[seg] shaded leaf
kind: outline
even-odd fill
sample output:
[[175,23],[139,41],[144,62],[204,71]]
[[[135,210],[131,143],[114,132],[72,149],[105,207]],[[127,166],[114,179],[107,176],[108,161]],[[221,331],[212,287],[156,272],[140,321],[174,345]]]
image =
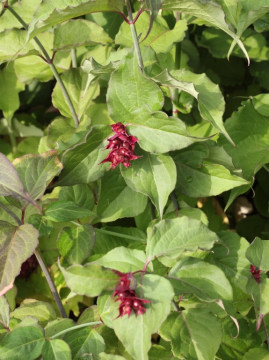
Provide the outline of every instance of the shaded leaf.
[[251,264],[265,272],[269,270],[269,241],[267,240],[263,240],[258,237],[256,237],[250,245],[246,251],[246,258],[249,260]]
[[147,200],[146,196],[140,193],[134,191],[129,187],[126,184],[122,176],[118,170],[114,169],[107,173],[102,177],[101,184],[101,189],[97,207],[97,213],[99,217],[102,222],[108,222],[113,221],[120,218],[129,217],[135,216],[142,212],[146,206]]
[[46,219],[56,222],[62,222],[76,220],[82,218],[88,217],[94,215],[94,213],[90,210],[81,207],[77,205],[72,201],[59,200],[52,203],[48,206],[45,212],[45,215]]
[[0,195],[3,196],[12,196],[16,198],[23,199],[29,202],[33,202],[32,198],[30,196],[26,191],[22,182],[19,177],[17,172],[15,168],[10,161],[6,158],[4,154],[0,153],[1,170],[0,171]]
[[[62,76],[62,80],[73,104],[77,115],[79,120],[82,119],[84,114],[86,114],[91,102],[95,97],[99,95],[99,86],[97,82],[92,82],[88,88],[87,83],[88,76],[81,69],[77,68],[75,69],[71,69],[65,72]],[[72,118],[72,114],[61,89],[58,82],[57,83],[52,94],[52,100],[53,104],[63,115],[67,117]]]
[[204,309],[188,309],[190,310],[185,310],[180,313],[175,312],[171,313],[161,328],[161,336],[165,339],[172,342],[172,350],[174,355],[180,357],[184,356],[184,358],[202,360],[214,360],[217,351],[220,345],[222,337],[222,331],[221,326],[214,315]]
[[38,244],[38,232],[32,225],[28,224],[23,225],[16,227],[5,222],[1,221],[0,224],[1,227],[0,240],[0,291],[6,288],[9,290],[10,284],[12,284],[15,278],[20,272],[21,264],[29,258],[33,253]]
[[106,157],[108,151],[104,151],[105,146],[104,141],[111,132],[110,126],[100,126],[92,129],[86,136],[85,141],[74,146],[66,151],[63,156],[62,161],[64,168],[60,175],[58,185],[74,185],[83,183],[86,184],[95,181],[103,175],[108,168],[108,164],[100,164],[102,160]]
[[39,155],[35,155],[29,154],[24,156],[20,158],[15,159],[13,163],[17,171],[20,178],[24,184],[25,188],[33,199],[35,200],[41,197],[44,193],[47,187],[54,177],[61,171],[63,166],[60,162],[57,157],[57,151],[50,151]]
[[170,193],[174,190],[176,182],[176,168],[172,158],[166,155],[156,155],[148,153],[143,153],[142,158],[136,160],[130,168],[126,169],[121,166],[121,172],[128,186],[134,190],[150,197],[160,216],[162,218],[164,208],[168,200]]
[[216,266],[195,258],[185,258],[178,263],[170,270],[169,275],[177,294],[181,295],[187,293],[196,295],[200,299],[204,301],[214,301],[220,299],[230,301],[233,299],[233,292],[230,284],[223,271]]
[[105,347],[104,339],[102,337],[96,330],[89,327],[84,328],[75,330],[75,337],[74,333],[70,332],[64,335],[63,339],[69,346],[71,350],[72,354],[72,360],[79,360],[86,356],[85,355],[89,356],[96,355],[104,351]]
[[42,351],[42,356],[44,360],[71,360],[71,351],[67,343],[62,340],[58,339],[53,339],[49,340],[46,340],[46,341],[43,346]]
[[8,333],[1,339],[0,348],[0,356],[1,360],[19,360],[24,358],[30,360],[34,360],[38,358],[41,354],[42,347],[45,340],[42,332],[40,328],[32,326],[22,326],[24,327],[19,327],[12,331]]
[[245,55],[249,63],[249,58],[244,46],[238,35],[233,32],[228,25],[225,20],[225,14],[221,6],[216,2],[211,0],[204,2],[200,0],[165,0],[162,6],[162,10],[173,10],[183,12],[202,19],[209,23],[213,26],[219,28],[225,32],[234,39],[235,43],[237,43]]

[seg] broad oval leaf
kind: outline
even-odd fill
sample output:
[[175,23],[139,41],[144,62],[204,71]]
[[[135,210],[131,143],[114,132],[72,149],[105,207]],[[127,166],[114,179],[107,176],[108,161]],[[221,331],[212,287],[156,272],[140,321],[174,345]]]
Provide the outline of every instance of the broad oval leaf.
[[161,325],[171,310],[171,302],[174,295],[172,287],[169,281],[164,278],[157,275],[145,275],[143,277],[142,284],[138,286],[137,290],[139,297],[150,300],[152,302],[146,305],[146,312],[142,315],[137,315],[133,314],[129,317],[125,315],[112,321],[112,326],[116,334],[130,355],[136,360],[148,360],[148,352],[151,346],[151,335],[159,330]]
[[142,73],[138,65],[136,56],[132,54],[128,54],[120,65],[118,69],[113,72],[110,79],[108,87],[107,98],[108,107],[110,115],[115,122],[129,123],[136,118],[139,113],[150,113],[150,111],[157,111],[161,109],[163,105],[164,97],[162,91],[156,83]]
[[37,327],[31,326],[25,326],[23,327],[19,327],[12,331],[8,333],[1,339],[0,348],[0,356],[1,360],[19,360],[23,359],[34,360],[38,358],[41,354],[42,347],[45,341],[43,333],[41,329]]
[[220,299],[230,301],[233,299],[233,291],[231,286],[223,271],[215,265],[206,262],[199,259],[191,258],[185,258],[174,266],[169,273],[169,277],[171,280],[177,294],[181,294],[188,293],[196,295],[200,299],[204,301],[214,301]]
[[84,142],[77,144],[65,151],[62,160],[64,168],[60,175],[59,180],[57,184],[62,186],[67,185],[86,184],[97,180],[105,173],[108,168],[108,164],[100,164],[102,160],[106,157],[107,151],[104,151],[105,146],[104,141],[111,132],[110,126],[99,126],[93,129],[87,134]]
[[162,218],[164,208],[168,200],[170,193],[174,190],[176,182],[176,167],[171,157],[166,155],[156,155],[148,153],[143,153],[141,158],[136,160],[130,168],[126,169],[121,167],[122,174],[128,186],[134,190],[150,197],[160,216]]
[[122,0],[67,0],[63,2],[62,0],[51,1],[51,0],[46,1],[42,3],[34,15],[32,21],[29,26],[28,33],[31,38],[51,27],[57,24],[65,21],[72,18],[78,17],[94,12],[101,12],[106,11],[121,12],[123,11],[124,1]]
[[52,221],[57,222],[62,222],[75,220],[95,215],[95,213],[90,210],[81,207],[76,204],[72,201],[59,200],[52,203],[48,206],[45,212],[45,218]]
[[73,265],[67,268],[65,268],[59,265],[60,269],[63,274],[66,281],[68,287],[74,292],[79,295],[85,295],[91,297],[97,296],[101,294],[101,292],[107,289],[111,289],[115,286],[119,279],[119,278],[115,273],[110,270],[103,269],[102,267],[96,264],[87,264],[83,266],[81,265]]
[[20,178],[24,184],[25,188],[32,198],[35,200],[41,197],[45,191],[47,187],[54,177],[61,171],[63,166],[60,162],[57,157],[57,151],[50,151],[44,153],[40,155],[35,155],[29,154],[24,156],[20,158],[15,159],[13,163],[17,171]]
[[130,120],[128,127],[131,133],[137,137],[139,141],[139,146],[146,151],[153,153],[166,153],[170,151],[182,149],[192,144],[198,140],[189,134],[184,122],[177,118],[169,117],[164,112],[155,112],[157,113],[149,114],[143,113]]
[[66,342],[62,340],[58,339],[50,339],[45,342],[42,349],[42,356],[44,360],[71,360],[71,352],[70,348]]
[[265,272],[269,270],[269,241],[267,240],[263,240],[258,237],[256,237],[253,241],[248,248],[246,252],[246,257],[250,262],[253,265]]
[[143,212],[146,206],[147,202],[147,197],[140,193],[134,191],[129,187],[126,184],[120,172],[116,169],[107,172],[102,178],[101,183],[101,189],[97,207],[97,213],[99,217],[102,222],[108,222],[116,220],[120,218],[129,217],[135,216]]
[[105,45],[112,41],[108,34],[104,31],[102,27],[93,22],[82,19],[75,20],[71,20],[57,27],[54,32],[54,51],[66,50],[81,46],[85,46],[98,43]]
[[148,257],[153,258],[158,257],[161,262],[165,264],[171,260],[178,258],[184,251],[196,251],[197,249],[208,250],[212,248],[213,244],[219,240],[218,236],[210,230],[201,222],[195,219],[184,216],[180,218],[163,220],[156,224],[149,230],[146,251]]
[[[79,120],[82,120],[84,114],[86,114],[90,106],[91,102],[95,97],[99,95],[99,86],[97,82],[92,82],[88,87],[87,85],[88,75],[79,68],[67,70],[62,76],[62,80],[70,97]],[[58,82],[53,90],[52,97],[52,101],[54,106],[65,116],[72,119],[72,114],[59,84]]]
[[[146,261],[146,256],[145,252],[141,250],[131,249],[121,246],[123,247],[117,247],[110,251],[102,257],[96,260],[95,263],[124,273],[137,271],[142,270]],[[149,264],[149,269],[153,267]]]
[[190,309],[179,312],[181,313],[175,312],[171,313],[161,328],[160,333],[164,339],[172,342],[172,348],[173,354],[177,357],[183,357],[187,359],[208,360],[214,360],[217,351],[220,345],[222,337],[222,331],[221,326],[216,317],[211,313],[204,309]]
[[104,351],[105,347],[105,343],[103,338],[95,329],[87,327],[80,329],[76,329],[75,333],[73,332],[69,332],[62,338],[69,346],[71,350],[72,354],[72,360],[79,360],[87,357],[85,355],[92,357],[92,355],[98,355],[99,353]]
[[26,191],[22,182],[18,175],[18,174],[15,168],[12,164],[6,157],[4,154],[0,153],[0,161],[1,165],[0,174],[0,195],[3,196],[13,196],[13,197],[25,200],[29,202],[33,202],[33,200],[30,196]]
[[235,43],[237,43],[245,55],[249,64],[249,58],[244,46],[238,35],[233,32],[228,25],[225,20],[225,14],[221,6],[217,2],[210,0],[205,2],[200,0],[165,0],[162,6],[162,10],[171,10],[183,12],[202,19],[209,23],[215,27],[219,28],[225,32],[233,38]]
[[39,234],[37,230],[30,224],[26,224],[16,227],[0,220],[1,231],[0,236],[0,293],[5,287],[8,291],[8,286],[13,283],[14,279],[20,273],[21,264],[29,258],[33,253],[38,244],[38,238]]

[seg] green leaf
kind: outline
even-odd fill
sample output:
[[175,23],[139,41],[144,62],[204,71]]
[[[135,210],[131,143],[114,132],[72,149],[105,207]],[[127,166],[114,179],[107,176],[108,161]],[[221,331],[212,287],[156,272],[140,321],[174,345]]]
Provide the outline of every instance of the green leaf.
[[64,168],[60,175],[58,185],[74,185],[83,183],[86,184],[95,181],[101,177],[110,166],[107,164],[100,164],[108,152],[103,150],[105,149],[104,141],[111,132],[110,126],[100,126],[99,127],[93,128],[87,135],[84,142],[73,146],[71,149],[66,150],[62,159],[62,161]]
[[[194,85],[195,90],[197,94],[196,98],[198,102],[198,107],[201,116],[204,120],[208,121],[225,136],[230,143],[234,146],[234,143],[228,132],[226,130],[223,124],[223,115],[225,107],[224,99],[218,85],[214,84],[205,74],[196,74],[189,71],[185,69],[181,70],[171,70],[171,76],[166,75],[166,77],[163,75],[165,83],[172,83],[174,87],[178,80],[178,84],[179,90],[182,86],[182,82],[186,82]],[[187,92],[194,96],[193,88],[192,90]]]
[[204,224],[197,220],[184,216],[180,218],[163,220],[156,224],[149,230],[148,234],[147,247],[146,252],[148,257],[158,257],[161,262],[165,264],[168,261],[172,259],[176,259],[185,251],[196,251],[197,249],[208,250],[212,248],[213,244],[219,240],[216,234],[208,229]]
[[112,41],[108,34],[104,31],[102,27],[93,22],[88,21],[83,19],[79,19],[75,20],[71,20],[57,27],[54,32],[54,41],[53,50],[56,51],[62,50],[66,50],[81,46],[85,46],[98,43],[105,45]]
[[82,218],[88,217],[94,215],[94,213],[90,210],[81,207],[77,205],[72,201],[59,200],[52,203],[48,206],[45,212],[45,215],[46,219],[56,222],[62,222],[76,220]]
[[230,284],[223,271],[216,266],[199,259],[189,257],[182,260],[173,267],[169,272],[169,276],[176,292],[179,295],[186,293],[193,294],[203,301],[214,301],[220,299],[230,301],[233,299],[233,292]]
[[[75,69],[71,69],[65,72],[61,77],[64,84],[72,102],[79,120],[81,120],[88,110],[91,104],[91,102],[95,97],[99,95],[99,86],[97,82],[92,82],[88,88],[87,85],[88,75],[79,68]],[[71,118],[72,114],[61,89],[59,83],[57,83],[52,94],[52,101],[54,106],[65,116]]]
[[69,264],[80,264],[91,255],[92,250],[94,246],[95,240],[95,233],[93,229],[90,225],[79,225],[75,226],[69,227],[64,228],[58,238],[57,245],[61,254],[65,257]]
[[94,197],[93,192],[88,185],[84,184],[78,184],[78,185],[62,187],[59,193],[59,200],[72,201],[81,207],[89,209],[92,209],[94,205]]
[[145,275],[143,278],[142,285],[138,285],[137,292],[139,296],[152,302],[145,305],[147,311],[142,315],[137,315],[133,314],[129,317],[125,315],[112,321],[113,328],[117,336],[133,359],[138,360],[147,360],[148,356],[147,354],[151,346],[151,334],[157,332],[170,311],[171,301],[174,295],[173,290],[168,280],[157,275]]
[[1,338],[0,349],[0,356],[1,360],[18,360],[23,359],[34,360],[38,358],[41,354],[41,350],[45,340],[42,332],[40,328],[31,326],[23,326],[25,327],[20,327],[6,334],[2,340]]
[[96,260],[95,263],[124,273],[137,271],[142,270],[146,261],[146,255],[144,251],[134,249],[130,249],[123,247],[117,247],[107,253],[102,257]]
[[207,360],[214,360],[217,351],[220,345],[222,337],[222,331],[220,323],[217,321],[216,317],[205,309],[188,309],[190,310],[185,310],[179,313],[175,312],[171,313],[161,328],[161,335],[164,339],[172,342],[172,350],[174,355],[178,357],[183,357],[188,359]]
[[144,36],[144,40],[150,34],[154,21],[157,17],[159,11],[163,2],[163,0],[146,0],[146,6],[150,11],[150,21],[148,29],[146,35]]
[[263,240],[258,237],[256,237],[253,241],[248,248],[246,252],[246,257],[250,262],[251,264],[260,269],[266,272],[267,271],[269,270],[269,241],[267,240]]
[[113,289],[113,288],[118,280],[118,276],[110,270],[104,269],[98,265],[94,264],[87,264],[83,266],[79,265],[73,265],[67,268],[65,268],[59,265],[60,269],[63,274],[66,281],[68,287],[74,292],[79,295],[85,295],[91,297],[97,296],[101,294],[101,292],[107,289]]
[[[119,355],[115,355],[104,353],[100,353],[98,359],[99,360],[126,360],[125,358]],[[261,360],[263,360],[262,358]]]
[[29,36],[33,37],[47,29],[57,24],[65,21],[72,18],[78,17],[94,12],[112,11],[117,12],[122,12],[124,3],[123,0],[67,0],[62,3],[62,0],[50,1],[50,0],[41,4],[37,11],[36,11],[28,30]]
[[182,149],[192,144],[198,140],[192,137],[191,137],[184,122],[177,118],[169,117],[163,112],[157,112],[152,114],[146,114],[144,113],[137,116],[128,123],[128,129],[130,129],[130,133],[138,138],[140,147],[146,151],[154,153],[166,153],[170,151]]
[[16,227],[0,220],[1,233],[0,237],[0,291],[1,295],[6,292],[5,289],[12,287],[15,277],[20,273],[21,264],[29,258],[33,253],[38,244],[38,232],[32,225],[28,224],[23,225]]
[[174,190],[176,182],[176,167],[171,157],[166,155],[156,155],[148,153],[143,153],[142,158],[135,160],[132,166],[128,169],[121,167],[121,172],[128,186],[135,191],[139,192],[150,197],[160,216],[162,218],[164,208],[168,200],[170,193]]
[[136,118],[139,113],[150,113],[150,111],[157,111],[161,109],[163,104],[164,98],[161,90],[155,82],[143,75],[138,65],[136,56],[132,54],[128,54],[118,68],[111,76],[108,87],[107,98],[108,107],[110,115],[115,122],[128,123]]
[[24,90],[24,84],[21,84],[18,80],[15,73],[13,64],[10,64],[9,66],[0,71],[0,108],[3,112],[4,115],[9,122],[13,116],[14,112],[18,109],[20,105],[19,96],[20,91]]
[[69,140],[70,137],[74,134],[75,130],[73,119],[68,119],[60,117],[58,117],[51,122],[48,128],[48,132],[47,141],[48,146],[53,149],[58,147],[60,142],[64,142]]
[[[172,30],[170,30],[164,18],[160,17],[156,17],[154,22],[153,22],[151,30],[148,36],[147,36],[149,28],[151,24],[152,18],[147,12],[143,12],[139,17],[135,24],[136,28],[137,34],[141,34],[141,39],[146,39],[141,42],[141,46],[151,47],[156,53],[165,53],[171,51],[172,47],[175,42],[179,42],[183,40],[187,29],[187,23],[185,19],[178,21]],[[126,47],[132,47],[133,45],[131,32],[127,23],[123,22],[116,36],[115,40],[116,44]]]
[[[33,44],[31,43],[26,44],[27,32],[23,30],[15,29],[11,29],[0,32],[0,63],[12,60],[20,56],[25,56],[28,54],[37,54],[37,52],[34,48]],[[1,18],[2,21],[2,15]]]
[[248,281],[250,274],[249,263],[245,256],[246,251],[249,245],[247,240],[233,232],[229,231],[222,231],[218,233],[221,243],[215,245],[213,249],[214,254],[213,258],[218,267],[223,270],[226,275],[232,283],[234,285],[244,291],[246,291],[246,285]]
[[76,323],[72,320],[68,318],[56,318],[58,319],[49,322],[46,326],[44,330],[45,330],[45,334],[46,338],[49,338],[53,336],[66,329],[73,327],[75,324]]
[[251,360],[255,359],[256,360],[268,360],[268,350],[263,348],[252,348],[254,349],[250,349],[244,356],[242,360]]
[[118,170],[114,169],[106,173],[103,177],[101,181],[101,189],[100,196],[98,202],[97,209],[97,213],[99,217],[102,222],[110,222],[120,218],[128,217],[132,217],[142,213],[146,205],[147,201],[146,196],[137,192],[133,191],[130,187],[126,186],[126,184],[122,176]]
[[87,328],[78,329],[74,332],[69,332],[62,338],[69,346],[71,350],[72,354],[72,360],[78,360],[82,359],[87,355],[89,356],[96,355],[104,351],[105,347],[104,339],[102,337],[96,330],[89,327],[85,327]]
[[10,161],[6,158],[4,154],[0,153],[0,160],[1,164],[0,175],[0,195],[3,196],[10,196],[28,201],[29,202],[33,202],[33,200],[30,196],[26,191],[22,182],[19,177],[17,172],[15,168]]
[[[21,0],[20,3],[12,3],[12,7],[21,17],[26,24],[27,24],[31,21],[34,14],[41,1],[42,0]],[[10,11],[6,11],[1,14],[0,31],[2,31],[6,29],[17,28],[21,28],[22,26],[20,22],[14,16]]]
[[6,297],[5,296],[1,296],[0,299],[0,324],[7,328],[9,325],[9,312],[10,314],[9,304]]
[[249,183],[248,181],[236,175],[233,175],[225,166],[203,159],[206,157],[203,149],[201,149],[201,144],[195,144],[186,149],[182,150],[175,155],[174,160],[177,167],[178,177],[178,189],[185,195],[192,197],[204,197],[217,195],[223,192]]
[[[261,114],[259,101],[255,102],[256,97],[254,97],[254,103],[250,100],[243,102],[241,107],[237,111],[232,114],[231,118],[227,119],[225,123],[226,128],[230,135],[233,139],[237,146],[236,149],[228,143],[222,137],[219,142],[231,157],[236,168],[241,168],[245,178],[252,180],[253,175],[255,175],[263,165],[269,162],[269,154],[268,150],[269,142],[269,136],[268,117]],[[259,95],[257,100],[260,100]]]
[[268,278],[262,279],[260,283],[258,283],[251,277],[247,285],[247,291],[251,294],[256,306],[257,326],[257,330],[260,328],[261,322],[264,316],[269,313],[269,280]]
[[41,198],[45,191],[47,187],[54,177],[57,176],[63,167],[57,157],[57,151],[50,151],[39,155],[35,155],[29,154],[24,156],[20,158],[15,159],[13,163],[17,171],[20,178],[24,184],[25,188],[30,195],[34,200]]
[[37,318],[40,323],[43,327],[45,325],[49,322],[48,321],[56,319],[56,313],[54,309],[50,303],[48,303],[41,301],[29,300],[29,299],[24,301],[21,305],[12,312],[11,311],[10,317],[22,320],[28,316]]
[[71,360],[71,351],[67,343],[62,340],[58,339],[54,339],[50,340],[46,340],[46,341],[43,346],[42,351],[42,356],[44,360]]
[[200,0],[165,0],[162,6],[162,10],[172,10],[181,12],[189,14],[198,18],[200,18],[211,24],[213,26],[219,28],[231,36],[241,49],[245,55],[249,64],[249,58],[244,46],[238,35],[231,31],[229,26],[225,20],[225,14],[221,6],[216,2],[211,0],[204,2]]

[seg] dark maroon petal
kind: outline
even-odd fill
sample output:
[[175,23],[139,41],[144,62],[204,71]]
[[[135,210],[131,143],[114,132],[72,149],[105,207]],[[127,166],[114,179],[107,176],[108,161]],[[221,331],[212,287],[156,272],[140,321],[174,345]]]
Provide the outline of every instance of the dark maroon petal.
[[126,125],[125,127],[122,123],[118,122],[118,123],[111,125],[112,128],[115,133],[119,133],[126,132]]

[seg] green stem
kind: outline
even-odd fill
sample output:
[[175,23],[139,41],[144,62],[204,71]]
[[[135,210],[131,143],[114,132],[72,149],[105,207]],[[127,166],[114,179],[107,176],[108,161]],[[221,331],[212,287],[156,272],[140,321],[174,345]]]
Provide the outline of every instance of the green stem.
[[73,47],[71,50],[72,65],[73,68],[77,68],[77,64],[76,51]]
[[137,57],[139,66],[142,72],[144,72],[144,66],[142,57],[138,41],[138,39],[136,31],[135,24],[133,23],[132,10],[129,0],[126,0],[126,2],[128,14],[132,36],[135,50]]
[[73,326],[75,327],[68,328],[64,330],[63,330],[56,334],[50,337],[52,339],[53,339],[66,333],[77,329],[89,326],[97,325],[101,325],[103,323],[100,321],[95,321],[97,322],[92,322],[79,325]]
[[[34,40],[40,49],[44,56],[45,61],[47,62],[52,71],[54,76],[60,87],[68,106],[72,115],[75,125],[75,127],[78,127],[79,123],[79,121],[77,115],[70,97],[60,76],[58,73],[56,68],[52,62],[50,57],[46,50],[40,41],[37,37],[33,37]],[[8,6],[7,8],[22,25],[27,31],[28,27],[28,26],[24,21],[14,9]]]
[[[16,138],[12,129],[12,124],[11,122],[11,126],[9,123],[7,119],[5,118],[2,119],[4,126],[6,126],[12,149],[12,151],[13,155],[16,151],[17,146],[16,139]],[[12,122],[12,120],[10,121]]]
[[102,229],[95,228],[96,233],[97,232],[106,234],[121,238],[128,239],[145,243],[147,241],[145,240],[140,238],[125,234],[117,233],[115,232]]
[[55,301],[60,313],[63,318],[67,318],[67,315],[64,308],[58,293],[54,283],[46,266],[38,250],[34,250],[36,251],[34,253],[42,270],[44,274],[50,289]]

